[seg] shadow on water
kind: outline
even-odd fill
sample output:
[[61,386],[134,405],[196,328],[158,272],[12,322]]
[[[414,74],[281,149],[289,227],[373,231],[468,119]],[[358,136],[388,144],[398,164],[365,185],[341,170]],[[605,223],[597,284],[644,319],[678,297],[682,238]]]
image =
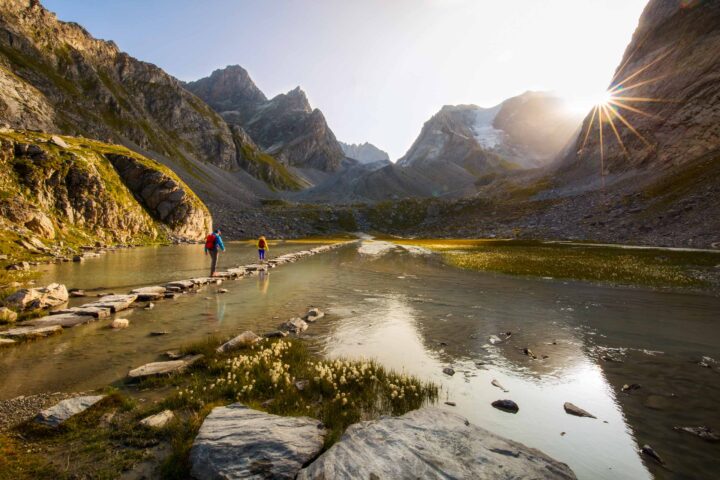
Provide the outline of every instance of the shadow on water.
[[[719,467],[717,446],[672,430],[672,426],[720,425],[718,369],[699,368],[697,361],[704,356],[720,358],[719,299],[715,297],[604,287],[585,284],[481,274],[446,267],[435,258],[394,252],[378,256],[360,256],[355,245],[278,268],[270,274],[223,283],[229,292],[222,295],[215,286],[159,304],[152,310],[136,309],[128,314],[130,329],[112,332],[105,321],[71,329],[54,338],[9,349],[0,354],[0,398],[43,391],[91,389],[121,380],[130,368],[161,358],[161,353],[209,335],[231,335],[248,328],[262,334],[312,305],[326,309],[328,316],[308,329],[312,347],[326,356],[374,358],[386,366],[438,382],[443,388],[442,401],[454,401],[455,407],[443,405],[487,429],[539,449],[570,465],[580,478],[712,478]],[[185,247],[168,247],[164,252],[150,251],[131,261],[111,263],[115,271],[94,277],[92,265],[58,267],[53,277],[75,286],[140,284],[196,275],[197,259],[187,260]],[[647,442],[667,460],[668,470],[644,462],[636,450]],[[505,397],[517,402],[521,409],[515,416],[492,408],[489,403]],[[563,411],[563,402],[571,402],[596,415],[597,419],[572,417]],[[255,252],[237,247],[237,263],[249,263]],[[512,331],[508,341],[493,346],[488,337]],[[640,389],[624,394],[622,384],[642,384]],[[167,266],[177,264],[183,275],[168,274]],[[457,373],[449,377],[441,371],[451,365]],[[168,330],[168,335],[150,336],[157,330]],[[536,355],[535,360],[522,352],[526,347]],[[623,362],[603,362],[604,355]],[[491,385],[496,379],[508,392]],[[68,277],[88,283],[75,285]]]

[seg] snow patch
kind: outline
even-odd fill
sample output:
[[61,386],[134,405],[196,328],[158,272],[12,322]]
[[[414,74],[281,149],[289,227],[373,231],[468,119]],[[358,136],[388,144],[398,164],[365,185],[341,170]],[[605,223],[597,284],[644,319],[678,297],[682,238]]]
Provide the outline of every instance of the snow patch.
[[486,109],[479,109],[474,112],[473,124],[471,125],[471,129],[474,133],[474,137],[482,147],[492,149],[501,145],[504,137],[504,131],[493,127],[493,122],[501,108],[501,104],[492,108]]

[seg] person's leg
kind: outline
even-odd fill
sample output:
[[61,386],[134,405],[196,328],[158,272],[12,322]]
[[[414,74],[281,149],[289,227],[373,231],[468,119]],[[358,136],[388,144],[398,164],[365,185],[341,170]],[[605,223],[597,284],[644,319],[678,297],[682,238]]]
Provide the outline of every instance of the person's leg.
[[210,276],[214,276],[214,275],[216,271],[218,256],[218,250],[216,249],[210,251],[211,261],[211,271]]

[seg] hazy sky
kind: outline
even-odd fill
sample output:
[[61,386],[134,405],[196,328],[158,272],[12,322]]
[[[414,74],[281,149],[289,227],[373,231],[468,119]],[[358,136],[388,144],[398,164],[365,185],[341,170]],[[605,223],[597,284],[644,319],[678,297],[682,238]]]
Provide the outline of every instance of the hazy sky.
[[570,99],[577,108],[588,108],[607,86],[648,0],[201,0],[44,0],[44,4],[62,19],[79,22],[96,37],[114,40],[121,49],[142,60],[153,62],[181,80],[195,80],[231,63],[244,66],[259,87],[270,97],[299,85],[305,90],[313,106],[321,109],[339,140],[350,142],[368,141],[388,151],[393,161],[403,155],[420,131],[422,124],[445,104],[471,103],[488,107],[527,90],[552,90]]

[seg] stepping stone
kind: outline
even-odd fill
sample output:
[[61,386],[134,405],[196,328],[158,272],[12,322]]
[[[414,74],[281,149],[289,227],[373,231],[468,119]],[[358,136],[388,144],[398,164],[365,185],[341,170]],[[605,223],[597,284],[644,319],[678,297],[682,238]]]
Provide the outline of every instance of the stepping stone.
[[217,353],[225,353],[236,349],[243,348],[250,346],[256,343],[261,340],[261,337],[257,336],[254,332],[250,331],[245,331],[217,348]]
[[195,282],[191,280],[178,280],[180,281],[175,281],[167,283],[165,286],[166,288],[173,287],[178,288],[182,290],[187,290],[192,288],[195,286]]
[[88,315],[80,315],[72,313],[67,313],[63,314],[55,314],[39,318],[26,321],[21,324],[24,326],[47,327],[48,326],[59,326],[63,328],[68,328],[96,321],[98,318]]
[[55,315],[70,314],[91,316],[97,318],[105,318],[110,316],[111,312],[110,308],[104,307],[93,307],[82,306],[78,307],[74,307],[50,312],[50,315]]
[[132,379],[138,379],[158,375],[163,375],[181,372],[204,357],[203,355],[195,355],[193,356],[188,356],[181,359],[168,361],[157,362],[153,362],[131,370],[128,375]]
[[165,410],[157,414],[147,417],[143,419],[139,422],[142,426],[153,429],[160,429],[164,427],[171,421],[175,418],[174,413],[170,410]]
[[85,308],[90,307],[109,308],[114,313],[124,310],[130,307],[131,304],[137,300],[138,296],[133,294],[129,295],[107,295],[102,297],[98,300],[89,304],[84,305]]
[[294,479],[301,467],[318,455],[322,448],[326,432],[318,420],[307,417],[283,417],[251,409],[239,403],[235,403],[225,407],[217,407],[205,418],[191,449],[190,456],[192,477],[199,480],[253,478]]
[[209,281],[214,279],[207,277],[197,277],[199,278],[194,278],[189,281],[191,281],[196,285],[204,285],[208,284]]
[[0,338],[0,348],[15,345],[17,342],[14,340],[10,339]]
[[181,296],[181,293],[179,292],[169,292],[164,294],[164,298],[173,300]]
[[133,290],[129,293],[137,295],[137,301],[148,301],[162,299],[166,292],[166,288],[161,286],[151,286],[149,287],[144,287]]
[[518,479],[523,478],[565,480],[576,479],[575,475],[567,465],[552,458],[540,451],[497,435],[471,424],[462,416],[437,408],[430,407],[412,411],[400,417],[384,417],[378,420],[361,422],[351,425],[339,440],[327,451],[298,474],[297,480],[322,479],[346,480],[355,479],[413,479],[422,478],[487,479]]
[[308,324],[305,321],[298,317],[295,317],[282,324],[280,327],[281,330],[289,331],[293,333],[298,334],[304,331],[308,328]]
[[5,337],[18,340],[19,339],[28,339],[46,337],[62,332],[62,327],[59,325],[53,325],[51,326],[26,326],[14,328],[0,332],[0,337]]
[[105,394],[98,396],[85,396],[70,398],[62,401],[54,406],[40,412],[35,418],[35,422],[51,427],[56,428],[72,417],[86,410],[104,398]]

